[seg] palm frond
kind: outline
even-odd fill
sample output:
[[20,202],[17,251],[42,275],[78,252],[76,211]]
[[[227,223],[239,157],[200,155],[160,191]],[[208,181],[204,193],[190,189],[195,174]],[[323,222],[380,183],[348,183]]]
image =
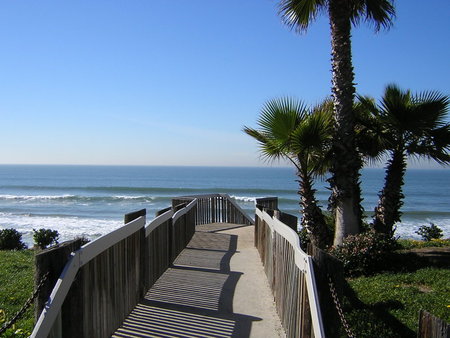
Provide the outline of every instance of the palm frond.
[[440,127],[445,125],[445,119],[447,115],[450,105],[450,97],[442,94],[436,91],[427,91],[415,95],[412,99],[412,104],[414,107],[415,118],[422,129],[432,129]]
[[352,22],[355,26],[359,25],[360,21],[364,21],[369,24],[372,25],[377,32],[381,30],[381,28],[388,29],[393,25],[393,21],[395,17],[395,8],[393,4],[393,0],[353,0],[352,3],[352,11],[351,18]]
[[267,134],[272,135],[273,138],[278,140],[282,143],[290,143],[290,136],[297,126],[307,113],[307,108],[302,102],[289,98],[282,98],[268,101],[263,107],[261,111],[260,117],[257,122],[258,126]]
[[281,18],[283,23],[287,25],[290,29],[294,29],[298,32],[303,32],[307,30],[311,22],[315,21],[316,17],[322,12],[326,10],[327,0],[281,0],[279,4],[279,14]]

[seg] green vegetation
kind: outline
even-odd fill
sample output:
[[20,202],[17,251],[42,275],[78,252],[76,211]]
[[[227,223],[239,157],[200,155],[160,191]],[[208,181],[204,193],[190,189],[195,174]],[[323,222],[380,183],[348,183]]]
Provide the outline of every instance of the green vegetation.
[[344,273],[349,276],[368,275],[381,270],[386,266],[386,261],[398,246],[397,242],[391,237],[385,234],[378,233],[373,230],[372,230],[356,235],[351,235],[345,238],[343,244],[337,247],[332,248],[331,253],[341,261],[343,262],[344,269]]
[[359,96],[358,101],[362,108],[366,109],[371,118],[371,126],[373,138],[377,140],[379,152],[388,155],[384,187],[380,192],[379,202],[375,209],[373,224],[375,230],[393,236],[395,229],[395,223],[400,221],[404,196],[402,191],[408,158],[416,157],[431,160],[443,165],[450,164],[450,123],[446,122],[447,113],[450,107],[450,96],[444,95],[436,91],[427,91],[413,95],[410,90],[403,90],[391,83],[385,89],[383,96],[378,104],[371,98]]
[[296,167],[299,185],[300,204],[302,211],[302,226],[309,232],[311,243],[321,248],[327,248],[331,243],[332,235],[322,211],[315,196],[315,191],[313,187],[314,179],[323,176],[329,168],[332,133],[332,101],[327,101],[313,109],[307,108],[303,103],[287,98],[268,101],[263,108],[257,123],[259,129],[244,127],[244,131],[259,142],[261,155],[265,158],[271,160],[283,158],[291,162]]
[[[30,250],[24,250],[20,251],[0,251],[0,327],[5,321],[9,321],[21,308],[26,301],[31,295],[33,291],[34,279],[33,280],[34,272],[34,251]],[[33,305],[26,312],[23,318],[16,323],[14,328],[9,329],[2,337],[28,337],[32,330],[34,323]],[[21,330],[15,334],[16,330]]]
[[439,239],[443,237],[443,230],[431,223],[430,226],[424,225],[420,227],[418,231],[415,232],[420,235],[424,241],[430,241],[434,239]]
[[54,245],[58,243],[59,234],[58,231],[54,230],[41,228],[37,230],[33,229],[33,239],[35,243],[39,248],[44,249],[51,245]]
[[0,230],[0,250],[22,250],[26,248],[26,246],[22,241],[22,234],[15,229],[11,228],[9,229],[4,229]]
[[429,241],[414,240],[408,239],[401,239],[397,240],[398,244],[400,245],[401,249],[412,249],[416,248],[437,247],[445,247],[450,246],[450,238],[446,239],[432,239]]
[[367,277],[359,277],[348,281],[354,293],[348,297],[346,316],[357,337],[416,337],[416,332],[418,328],[418,312],[423,309],[450,323],[450,300],[448,296],[450,292],[450,269],[424,268],[414,272],[398,273],[385,273]]
[[395,8],[392,0],[355,0],[349,1],[325,0],[279,0],[279,14],[286,25],[300,32],[305,32],[320,14],[327,14],[329,19],[331,40],[331,47],[332,93],[334,105],[334,136],[332,142],[332,177],[330,181],[332,192],[331,200],[335,215],[335,224],[334,245],[341,245],[345,236],[352,234],[357,234],[361,223],[360,204],[361,200],[359,184],[359,171],[362,165],[361,159],[355,146],[356,142],[355,127],[355,113],[353,105],[355,91],[351,43],[351,34],[352,26],[356,26],[363,21],[373,26],[377,30],[391,27],[395,13]]

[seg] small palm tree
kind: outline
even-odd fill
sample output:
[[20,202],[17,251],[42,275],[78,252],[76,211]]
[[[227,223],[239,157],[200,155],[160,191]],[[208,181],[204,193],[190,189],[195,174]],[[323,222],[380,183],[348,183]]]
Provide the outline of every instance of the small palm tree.
[[334,245],[342,244],[343,237],[359,232],[360,221],[358,204],[360,200],[358,184],[361,161],[356,150],[355,137],[355,118],[353,108],[353,103],[355,90],[351,48],[351,27],[363,20],[373,24],[376,30],[390,27],[395,13],[393,0],[280,0],[280,14],[284,23],[300,32],[306,31],[319,14],[327,13],[329,18],[331,34],[332,64],[332,90],[334,105],[335,133],[333,143],[333,150],[334,154],[332,168],[333,177],[330,181],[332,188],[336,226]]
[[379,195],[379,200],[375,210],[373,226],[379,232],[393,235],[395,228],[395,223],[401,220],[401,210],[404,196],[402,192],[403,181],[407,166],[407,157],[419,157],[433,160],[443,165],[450,163],[450,124],[445,122],[446,115],[450,106],[450,97],[434,91],[425,92],[414,95],[408,90],[404,91],[395,85],[388,85],[378,106],[373,100],[359,96],[360,103],[372,112],[374,120],[378,120],[373,125],[372,133],[377,136],[379,144],[385,152],[390,154],[386,169],[385,184]]
[[262,157],[269,160],[286,159],[294,165],[297,171],[299,186],[300,204],[302,211],[302,225],[307,229],[313,244],[321,248],[325,248],[331,244],[331,235],[322,212],[315,197],[315,191],[313,187],[314,179],[325,174],[330,165],[329,154],[331,144],[332,116],[330,109],[330,102],[326,102],[311,111],[302,103],[288,98],[272,100],[266,103],[261,112],[258,122],[259,130],[244,126],[244,132],[256,139],[260,143]]

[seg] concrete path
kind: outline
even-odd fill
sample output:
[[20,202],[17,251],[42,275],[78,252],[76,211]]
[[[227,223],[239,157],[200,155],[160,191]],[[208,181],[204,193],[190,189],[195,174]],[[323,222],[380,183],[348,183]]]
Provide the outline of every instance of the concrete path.
[[200,227],[187,247],[176,259],[173,266],[166,271],[150,290],[125,321],[122,327],[115,332],[113,337],[285,337],[259,256],[253,244],[254,227],[225,224],[213,224]]

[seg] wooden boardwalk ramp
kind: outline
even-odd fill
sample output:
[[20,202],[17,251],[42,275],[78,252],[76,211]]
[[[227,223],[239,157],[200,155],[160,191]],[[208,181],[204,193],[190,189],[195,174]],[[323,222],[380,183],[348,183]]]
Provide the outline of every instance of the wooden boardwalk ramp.
[[113,337],[284,337],[285,335],[275,308],[272,294],[259,256],[253,242],[254,226],[244,226],[236,224],[217,223],[198,226],[192,240],[176,259],[171,267],[160,277],[126,319],[121,327],[114,332]]

